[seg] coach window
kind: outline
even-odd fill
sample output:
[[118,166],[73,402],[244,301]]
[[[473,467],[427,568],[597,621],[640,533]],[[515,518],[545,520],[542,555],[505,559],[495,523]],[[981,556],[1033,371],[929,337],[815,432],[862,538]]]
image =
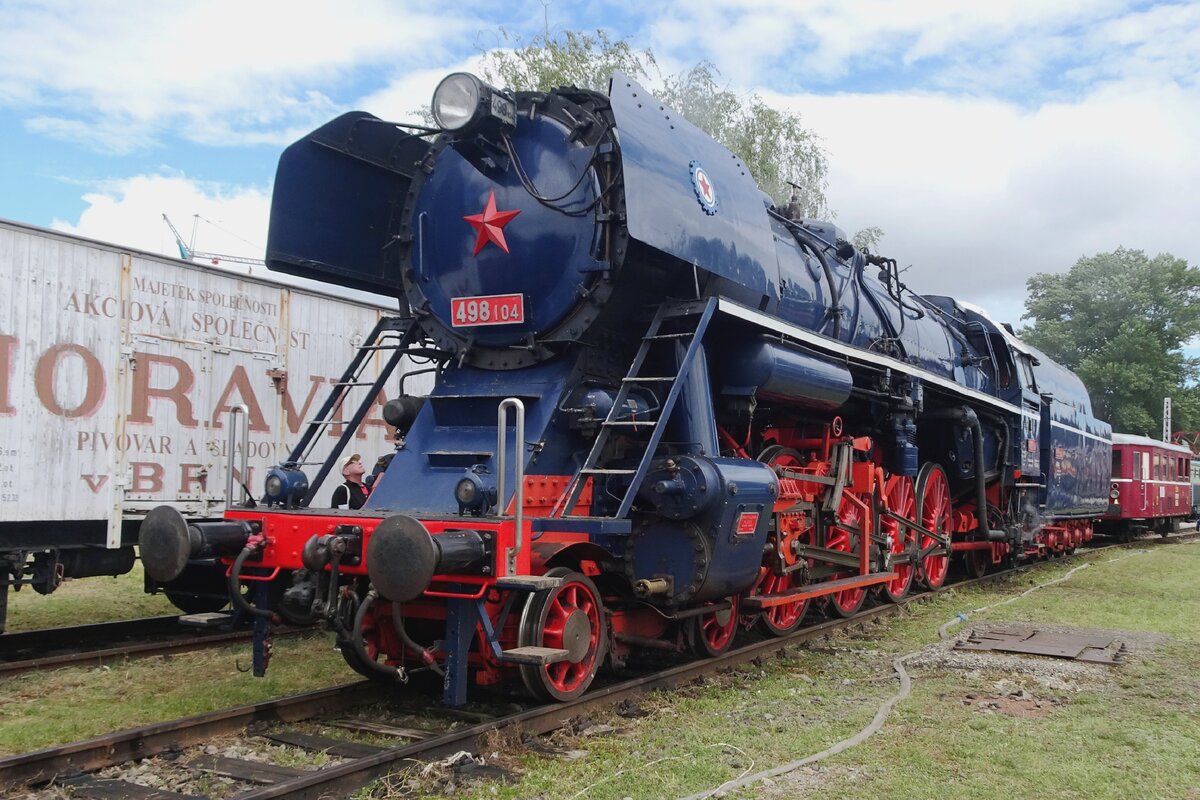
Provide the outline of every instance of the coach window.
[[1036,385],[1031,363],[1029,358],[1025,356],[1019,357],[1021,371],[1023,376],[1026,387],[1031,391],[1036,391]]
[[1141,453],[1136,450],[1132,452],[1133,458],[1133,478],[1136,480],[1142,480],[1142,462]]
[[1111,474],[1115,477],[1122,477],[1122,459],[1121,450],[1117,449],[1112,449],[1112,467]]
[[1153,455],[1154,459],[1153,472],[1153,480],[1162,480],[1162,458],[1161,453],[1155,452]]

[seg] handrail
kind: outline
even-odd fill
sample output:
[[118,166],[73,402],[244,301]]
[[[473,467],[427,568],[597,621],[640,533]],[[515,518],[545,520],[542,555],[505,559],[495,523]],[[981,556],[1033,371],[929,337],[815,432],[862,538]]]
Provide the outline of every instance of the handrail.
[[515,531],[515,545],[507,551],[507,574],[512,575],[517,574],[517,558],[523,547],[524,465],[523,460],[524,446],[525,408],[523,403],[519,398],[511,397],[504,400],[499,404],[497,419],[498,436],[497,449],[497,503],[503,505],[506,496],[507,458],[507,438],[506,433],[507,409],[513,408],[516,428],[514,505]]
[[234,464],[236,448],[235,440],[238,415],[242,417],[242,454],[240,475],[243,494],[247,493],[245,487],[247,477],[249,442],[249,409],[244,403],[230,407],[229,414],[229,427],[226,502],[226,509],[233,507],[234,481]]

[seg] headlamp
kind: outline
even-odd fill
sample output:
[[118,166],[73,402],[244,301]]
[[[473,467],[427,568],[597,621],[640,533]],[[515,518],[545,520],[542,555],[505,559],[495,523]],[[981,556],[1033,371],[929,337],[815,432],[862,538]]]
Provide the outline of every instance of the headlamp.
[[291,507],[299,504],[308,492],[309,484],[307,477],[300,469],[289,463],[273,467],[268,474],[264,482],[264,492],[267,505],[281,505],[287,507]]
[[461,72],[450,74],[440,82],[434,92],[430,108],[436,124],[446,133],[479,133],[488,134],[515,127],[516,121],[516,105],[512,98],[469,73]]
[[496,503],[496,488],[491,475],[484,465],[475,465],[466,471],[464,475],[457,483],[454,490],[455,498],[459,506],[459,514],[464,515],[470,514],[476,516],[486,513]]

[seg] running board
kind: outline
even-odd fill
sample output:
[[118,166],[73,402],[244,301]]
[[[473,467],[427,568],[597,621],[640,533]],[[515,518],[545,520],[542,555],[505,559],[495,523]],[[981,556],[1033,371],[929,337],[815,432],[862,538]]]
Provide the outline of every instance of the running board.
[[525,646],[508,650],[504,650],[499,660],[504,662],[540,666],[568,661],[570,653],[566,649],[531,646]]
[[791,592],[753,596],[741,599],[741,610],[753,612],[858,588],[863,588],[888,582],[896,578],[896,572],[888,572],[839,579],[810,585]]

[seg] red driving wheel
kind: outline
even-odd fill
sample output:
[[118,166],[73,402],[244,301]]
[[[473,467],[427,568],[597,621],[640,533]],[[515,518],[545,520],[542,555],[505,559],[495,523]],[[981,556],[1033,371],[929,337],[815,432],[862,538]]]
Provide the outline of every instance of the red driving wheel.
[[[918,533],[914,528],[904,525],[892,517],[884,515],[880,517],[880,527],[890,543],[890,552],[893,557],[911,553],[913,560],[906,563],[892,563],[891,570],[897,577],[882,585],[883,594],[890,602],[897,602],[909,593],[916,570],[915,563]],[[885,510],[909,521],[916,522],[916,497],[914,481],[908,476],[889,476],[886,481],[882,495],[882,505]]]
[[[920,470],[916,487],[918,518],[923,528],[949,538],[952,530],[952,507],[948,478],[940,466],[928,461]],[[949,555],[939,549],[930,553],[921,560],[919,572],[921,582],[930,589],[936,589],[943,585],[948,571]],[[941,547],[941,543],[932,537],[922,533],[920,546],[923,551],[932,546]]]
[[[826,548],[854,554],[859,543],[864,520],[864,509],[852,499],[851,493],[847,490],[843,494],[837,514],[837,525],[831,528],[826,539]],[[829,596],[829,604],[834,613],[842,617],[848,617],[858,612],[864,603],[867,593],[865,588],[854,588],[837,592]],[[840,577],[850,577],[859,573],[849,571]]]

